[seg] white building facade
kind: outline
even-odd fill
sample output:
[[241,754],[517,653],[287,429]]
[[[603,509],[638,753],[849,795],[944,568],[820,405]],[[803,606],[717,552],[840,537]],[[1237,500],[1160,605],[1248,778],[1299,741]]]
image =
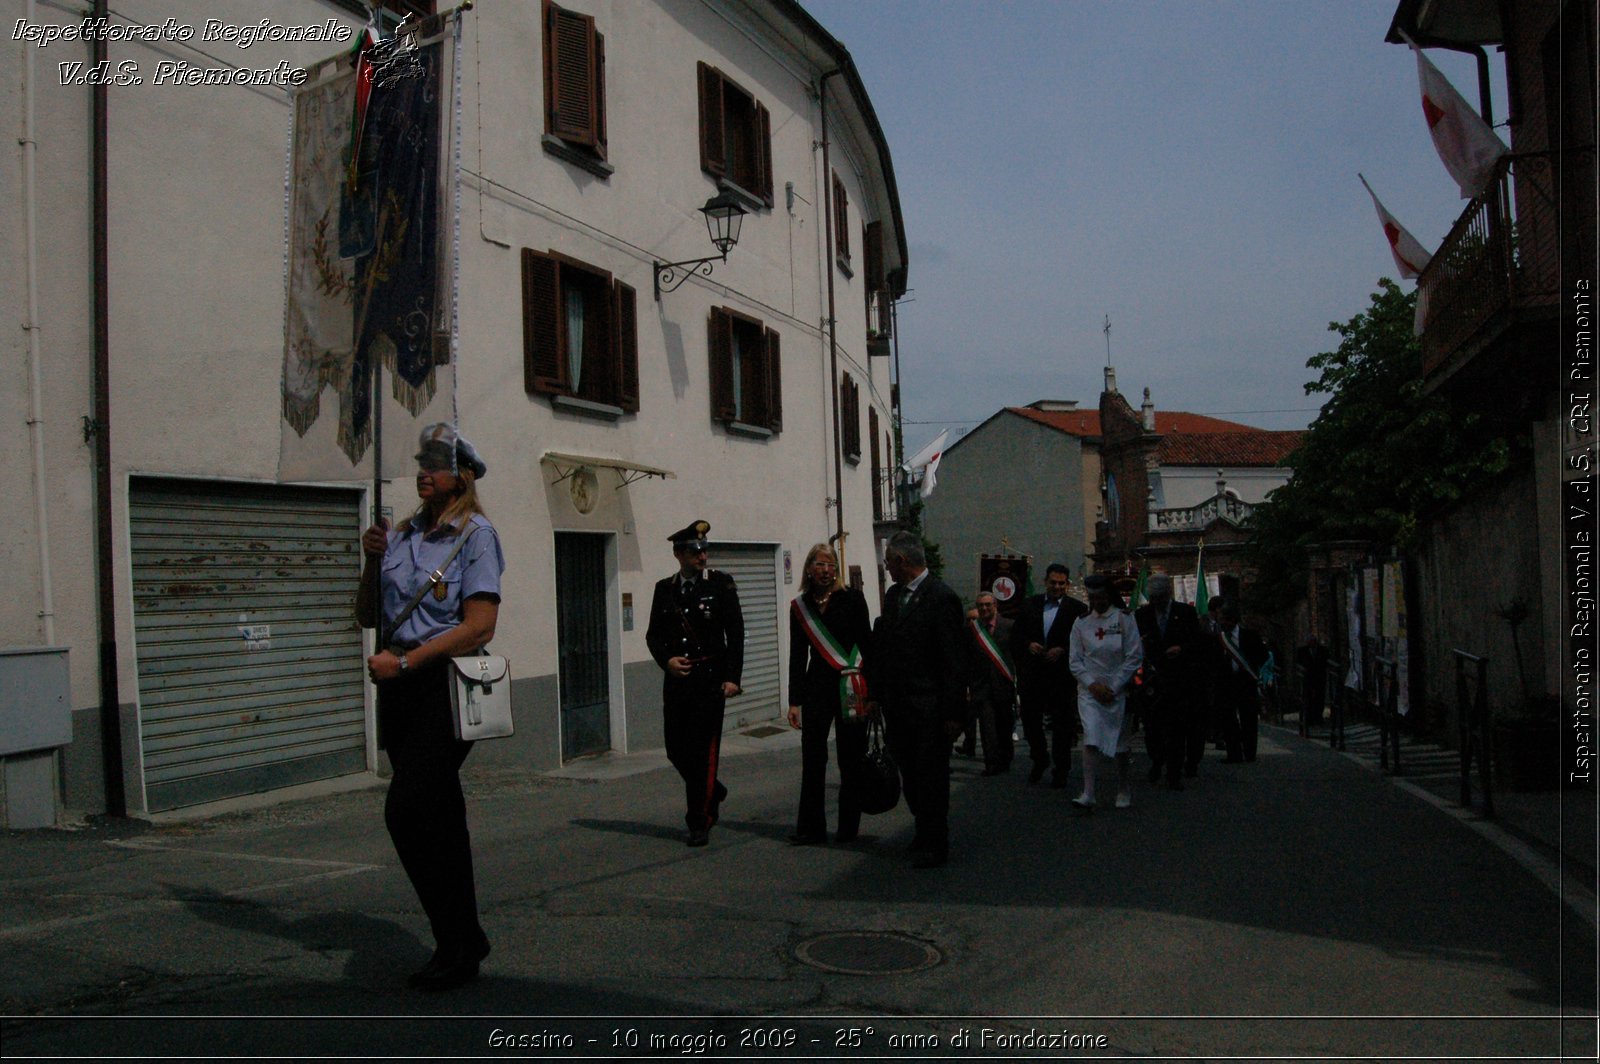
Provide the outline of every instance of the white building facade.
[[[712,562],[738,577],[748,623],[745,695],[729,704],[729,727],[777,717],[785,703],[786,607],[806,548],[844,533],[845,562],[878,600],[874,520],[891,508],[890,303],[905,288],[906,244],[889,150],[848,52],[796,4],[782,0],[572,0],[564,4],[488,4],[460,14],[456,394],[461,426],[491,467],[480,492],[508,557],[495,651],[511,658],[518,734],[476,756],[546,769],[589,754],[660,746],[660,675],[643,642],[653,583],[675,567],[666,536],[696,518],[711,522]],[[101,87],[76,80],[97,56],[62,6],[9,0],[4,25],[29,28],[3,45],[25,73],[0,85],[0,106],[24,119],[18,165],[0,171],[0,195],[22,208],[1,218],[0,307],[19,327],[0,339],[13,370],[2,389],[10,493],[3,539],[14,590],[0,616],[0,646],[67,648],[72,741],[56,750],[0,750],[15,797],[50,766],[58,809],[160,811],[382,767],[362,663],[368,648],[350,610],[371,483],[281,483],[277,477],[285,305],[285,160],[292,109],[290,86],[154,84],[159,63],[255,70],[307,67],[349,47],[347,40],[201,40],[207,25],[359,29],[358,6],[326,0],[189,4],[128,0],[110,26],[194,28],[192,36],[106,41],[108,65],[143,80]],[[699,207],[725,193],[748,211],[728,259],[655,298],[655,264],[714,255]],[[386,483],[383,504],[405,514],[413,500],[409,478]],[[105,149],[96,156],[95,97],[104,98]]]

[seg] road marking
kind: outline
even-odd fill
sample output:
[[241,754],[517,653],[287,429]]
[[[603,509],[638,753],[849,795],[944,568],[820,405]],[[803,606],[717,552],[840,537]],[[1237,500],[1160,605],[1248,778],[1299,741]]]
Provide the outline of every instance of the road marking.
[[1504,852],[1553,892],[1574,913],[1594,930],[1600,930],[1600,919],[1597,915],[1597,898],[1574,872],[1567,871],[1563,878],[1563,868],[1521,840],[1491,822],[1477,818],[1478,814],[1458,806],[1405,779],[1389,777],[1390,782],[1453,817]]
[[[167,852],[229,858],[264,863],[319,867],[327,870],[219,893],[215,896],[222,899],[238,899],[318,881],[341,878],[381,870],[385,866],[307,859],[286,858],[224,851],[207,851],[139,843],[113,841],[106,844],[118,848],[158,852]],[[0,929],[0,940],[37,935],[115,918],[183,907],[189,903],[185,898],[152,898],[94,913],[52,919]]]
[[375,870],[383,866],[334,861],[282,857],[227,851],[203,850],[179,846],[163,846],[150,843],[119,841],[107,841],[106,845],[118,848],[154,852],[165,852],[226,858],[264,863],[285,864],[355,870]]

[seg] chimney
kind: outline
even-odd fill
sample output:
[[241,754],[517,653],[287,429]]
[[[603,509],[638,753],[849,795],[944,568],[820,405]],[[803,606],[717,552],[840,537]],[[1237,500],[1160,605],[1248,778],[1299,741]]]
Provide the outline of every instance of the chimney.
[[1148,387],[1143,390],[1143,402],[1141,406],[1141,418],[1143,427],[1146,432],[1155,432],[1155,409],[1151,397],[1150,389]]
[[1107,365],[1104,372],[1104,391],[1109,394],[1116,394],[1118,393],[1114,366]]

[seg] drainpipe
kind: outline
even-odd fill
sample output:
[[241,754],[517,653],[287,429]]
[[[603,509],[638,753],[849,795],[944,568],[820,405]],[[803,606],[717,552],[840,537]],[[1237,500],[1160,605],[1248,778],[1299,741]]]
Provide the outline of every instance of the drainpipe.
[[[98,597],[100,720],[107,812],[114,816],[126,816],[116,634],[116,608],[112,538],[112,478],[110,432],[108,298],[107,167],[108,143],[108,89],[102,77],[92,90],[93,362],[95,467],[96,473],[96,577]],[[93,63],[97,69],[107,62],[107,43],[103,34],[94,41]],[[107,0],[94,0],[94,17],[102,22],[108,17]]]
[[842,470],[842,438],[841,434],[836,312],[835,303],[835,256],[833,238],[834,219],[831,198],[832,175],[828,131],[828,114],[826,104],[826,84],[828,80],[841,74],[839,67],[821,76],[818,87],[818,93],[821,123],[824,200],[824,227],[826,235],[825,269],[828,280],[827,287],[831,398],[833,414],[833,440],[835,483],[836,540],[840,571],[845,572],[845,536],[843,514]]
[[[40,568],[42,636],[45,647],[55,645],[53,587],[46,499],[39,313],[38,308],[38,266],[36,224],[36,155],[34,62],[36,49],[25,45],[23,133],[20,142],[22,150],[25,229],[25,264],[27,299],[25,331],[28,338],[28,362],[30,397],[28,421],[32,458],[34,494]],[[34,0],[29,0],[26,15],[29,25],[36,24]]]

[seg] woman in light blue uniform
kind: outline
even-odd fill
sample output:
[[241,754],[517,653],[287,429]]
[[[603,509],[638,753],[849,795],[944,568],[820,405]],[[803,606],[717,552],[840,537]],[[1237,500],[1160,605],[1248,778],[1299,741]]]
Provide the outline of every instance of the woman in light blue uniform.
[[[362,545],[367,561],[357,599],[357,618],[364,627],[373,627],[380,615],[373,609],[373,566],[381,566],[381,626],[379,651],[368,658],[368,673],[377,685],[379,733],[394,770],[385,806],[386,827],[432,927],[436,943],[434,955],[422,969],[410,975],[410,986],[441,991],[473,979],[491,947],[479,921],[465,806],[458,771],[472,745],[454,738],[450,700],[450,658],[477,653],[494,636],[504,560],[496,532],[484,516],[475,492],[486,466],[476,449],[444,423],[423,431],[415,482],[421,505],[409,519],[392,531],[381,521],[364,531]],[[420,591],[419,605],[396,628],[394,623]],[[430,574],[445,565],[441,581],[428,590]],[[469,537],[446,565],[461,535]]]

